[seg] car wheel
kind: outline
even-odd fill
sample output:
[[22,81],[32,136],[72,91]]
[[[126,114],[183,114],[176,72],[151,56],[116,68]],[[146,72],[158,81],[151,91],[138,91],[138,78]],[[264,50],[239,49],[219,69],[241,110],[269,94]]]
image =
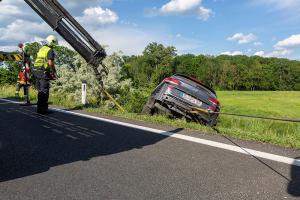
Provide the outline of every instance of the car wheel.
[[156,102],[154,105],[155,109],[156,109],[156,113],[159,114],[164,114],[171,115],[172,114],[170,110],[160,104],[161,103]]
[[216,119],[212,121],[209,123],[209,126],[213,127],[217,126],[218,121]]
[[142,114],[151,115],[152,115],[153,111],[153,108],[152,108],[147,105],[146,105],[143,107]]

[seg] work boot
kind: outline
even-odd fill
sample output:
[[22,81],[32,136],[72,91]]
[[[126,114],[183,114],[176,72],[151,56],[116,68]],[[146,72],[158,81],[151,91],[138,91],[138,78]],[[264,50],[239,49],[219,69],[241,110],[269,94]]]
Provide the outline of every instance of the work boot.
[[43,108],[38,106],[37,109],[37,113],[40,114],[46,114],[46,110]]
[[27,104],[30,104],[30,101],[28,96],[26,95],[25,94],[24,98]]
[[49,114],[53,114],[54,112],[50,110],[49,110],[45,107],[38,107],[37,109],[37,113],[44,115]]

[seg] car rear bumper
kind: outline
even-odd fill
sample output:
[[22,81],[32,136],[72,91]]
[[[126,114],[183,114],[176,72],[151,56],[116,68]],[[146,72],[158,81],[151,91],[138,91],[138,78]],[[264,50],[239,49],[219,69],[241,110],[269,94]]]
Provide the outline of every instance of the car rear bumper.
[[[173,111],[179,113],[179,114],[192,119],[192,118],[197,117],[201,118],[202,121],[203,119],[206,123],[211,124],[215,124],[218,114],[214,114],[206,112],[204,112],[192,113],[194,105],[190,104],[189,103],[169,94],[165,94],[161,96],[161,101],[164,106]],[[198,107],[202,110],[206,110],[205,109]]]

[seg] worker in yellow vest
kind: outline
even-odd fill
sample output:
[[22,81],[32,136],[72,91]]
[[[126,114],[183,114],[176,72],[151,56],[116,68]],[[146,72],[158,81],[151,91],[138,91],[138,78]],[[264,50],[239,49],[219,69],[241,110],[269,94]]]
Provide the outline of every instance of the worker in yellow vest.
[[33,73],[36,79],[36,87],[38,91],[38,93],[37,112],[41,114],[47,114],[48,112],[48,102],[49,96],[50,80],[52,80],[56,78],[56,72],[54,60],[55,58],[55,54],[53,48],[58,45],[58,41],[56,37],[52,35],[51,35],[47,37],[47,44],[43,46],[42,47],[39,51],[36,58],[33,69]]

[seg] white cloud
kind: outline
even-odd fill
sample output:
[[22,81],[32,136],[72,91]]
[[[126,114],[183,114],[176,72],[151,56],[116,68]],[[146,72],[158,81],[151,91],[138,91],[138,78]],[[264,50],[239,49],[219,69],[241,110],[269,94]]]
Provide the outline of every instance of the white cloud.
[[202,7],[199,7],[197,12],[198,14],[198,19],[205,21],[207,21],[210,16],[212,15],[212,11],[209,9],[205,8],[201,6]]
[[268,57],[286,57],[292,53],[294,51],[285,49],[283,50],[276,50],[268,54],[265,55]]
[[3,25],[1,26],[6,25],[19,18],[20,19],[26,19],[33,18],[35,17],[34,12],[23,0],[2,0],[2,1],[0,4],[0,24]]
[[99,5],[108,4],[112,4],[113,0],[91,0],[83,1],[67,0],[61,0],[61,4],[67,8],[73,8],[81,6],[80,7],[82,8],[87,7],[87,6],[92,4],[93,5]]
[[0,46],[0,51],[9,52],[13,52],[18,50],[20,48],[16,45],[14,46]]
[[200,5],[202,1],[203,0],[171,0],[171,1],[161,7],[161,12],[166,14],[171,13],[183,13],[188,12],[194,9]]
[[49,27],[46,23],[42,23],[27,21],[19,19],[14,21],[10,24],[5,27],[0,28],[1,35],[0,36],[0,40],[16,40],[18,41],[33,40],[35,36],[40,35],[46,35],[52,33],[53,33]]
[[66,47],[72,50],[74,50],[72,46],[64,40],[59,40],[59,45],[62,46]]
[[83,16],[77,18],[81,23],[91,25],[99,25],[112,24],[117,22],[119,18],[117,14],[109,9],[104,9],[99,6],[97,7],[92,7],[84,10],[83,15]]
[[254,54],[255,55],[265,57],[274,57],[287,58],[293,53],[293,49],[296,48],[300,47],[300,34],[296,35],[293,35],[283,40],[279,41],[273,46],[274,48],[275,49],[271,52],[267,53],[263,51],[259,51]]
[[162,6],[159,11],[161,15],[196,15],[198,19],[205,21],[213,14],[212,10],[204,7],[202,5],[202,0],[171,0],[171,1]]
[[264,6],[267,11],[280,14],[280,19],[283,19],[283,17],[288,20],[293,20],[291,21],[296,22],[299,20],[300,16],[300,1],[298,0],[248,0],[250,3],[251,4],[255,6]]
[[134,28],[126,26],[117,25],[113,25],[105,28],[106,29],[97,29],[96,27],[88,30],[91,34],[100,44],[104,45],[108,45],[107,51],[110,53],[121,50],[126,55],[137,55],[141,54],[144,49],[148,44],[152,42],[156,42],[161,43],[168,46],[175,46],[179,53],[198,53],[202,45],[200,41],[193,39],[189,38],[172,36],[173,37],[168,37],[169,34],[163,30],[155,30],[152,28],[147,29],[147,30],[139,28]]
[[275,50],[269,53],[265,53],[264,51],[259,51],[254,54],[254,55],[264,57],[273,57],[286,58],[291,54],[294,52],[292,50],[288,50],[284,49],[285,50]]
[[222,52],[221,55],[225,55],[234,56],[238,55],[242,55],[244,54],[240,51],[236,51],[230,52],[232,51],[225,51],[227,52]]
[[256,40],[258,38],[253,34],[251,33],[246,35],[242,33],[237,33],[232,36],[227,38],[227,40],[232,41],[236,41],[240,44],[244,44],[252,42]]
[[290,49],[300,47],[300,34],[296,35],[293,35],[281,41],[277,42],[278,43],[274,45],[274,48],[278,50],[283,49]]
[[262,44],[262,42],[254,42],[254,46],[261,46]]
[[21,10],[16,6],[14,5],[1,5],[0,10],[1,15],[6,15],[4,16],[10,15],[17,16],[22,14]]
[[255,56],[259,56],[263,57],[265,54],[265,52],[263,51],[259,51],[254,53]]
[[136,27],[140,26],[136,23],[130,21],[124,20],[122,20],[119,22],[123,25],[131,26]]
[[272,6],[273,9],[278,10],[289,9],[293,9],[298,7],[298,9],[300,5],[300,1],[298,0],[251,0],[254,4],[259,5],[263,5]]
[[[111,10],[100,7],[96,4],[99,0],[80,1],[66,0],[62,0],[61,4],[71,11],[72,15],[80,19],[85,18],[86,22],[82,23],[91,35],[102,45],[108,45],[108,53],[121,50],[127,55],[135,54],[141,54],[145,47],[151,42],[157,42],[169,46],[171,45],[176,47],[179,54],[184,53],[199,53],[202,48],[202,44],[199,40],[185,37],[184,35],[174,35],[172,38],[167,36],[172,34],[163,28],[151,27],[143,28],[129,22],[121,22],[116,25],[110,23],[116,23],[119,18],[117,14]],[[49,34],[55,34],[48,25],[41,20],[26,4],[23,0],[2,0],[1,5],[11,5],[15,6],[23,12],[18,16],[13,16],[5,19],[5,23],[1,21],[0,32],[0,50],[14,50],[18,48],[14,46],[21,42],[30,42],[37,41],[39,42]],[[66,46],[70,46],[63,40],[59,40],[60,44]],[[110,24],[112,25],[99,28],[99,26],[104,24]],[[201,7],[201,3],[195,9],[194,13],[197,17],[196,13],[197,9]],[[104,2],[108,3],[112,0],[100,0]],[[0,21],[2,16],[8,17],[1,13],[0,14]],[[97,7],[86,7],[91,5]],[[83,11],[81,10],[84,8],[88,8]]]

